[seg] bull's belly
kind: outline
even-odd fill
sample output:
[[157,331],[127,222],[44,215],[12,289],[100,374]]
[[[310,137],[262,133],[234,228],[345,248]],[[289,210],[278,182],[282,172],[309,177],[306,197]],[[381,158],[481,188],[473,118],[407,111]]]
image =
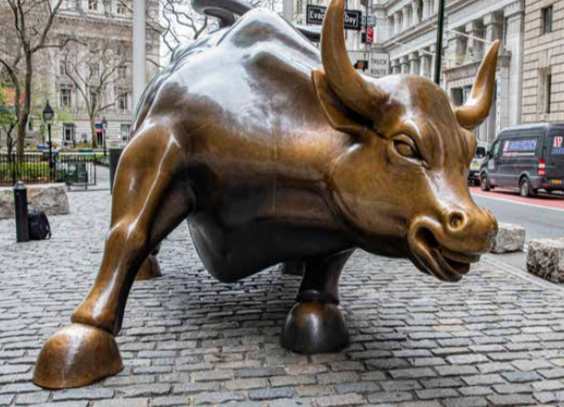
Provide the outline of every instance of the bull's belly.
[[293,260],[304,260],[329,255],[345,249],[350,246],[341,234],[336,231],[326,230],[318,226],[306,225],[287,222],[260,220],[239,225],[226,227],[217,220],[206,214],[198,214],[188,218],[189,229],[198,254],[205,267],[211,275],[223,282],[233,282],[252,275],[281,262]]

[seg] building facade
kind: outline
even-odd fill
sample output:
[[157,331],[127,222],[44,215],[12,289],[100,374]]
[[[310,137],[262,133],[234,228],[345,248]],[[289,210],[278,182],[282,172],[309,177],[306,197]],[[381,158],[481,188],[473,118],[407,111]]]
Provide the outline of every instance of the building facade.
[[[26,142],[31,145],[46,143],[48,135],[41,118],[41,113],[48,100],[55,112],[55,120],[52,127],[52,142],[59,147],[74,147],[91,144],[94,136],[100,148],[123,144],[129,135],[133,118],[132,27],[131,0],[66,0],[54,20],[48,35],[48,44],[52,45],[34,54],[33,59],[32,105]],[[160,59],[160,33],[157,26],[148,16],[146,37],[146,64],[147,82],[158,72]],[[158,15],[159,0],[147,0],[147,16]],[[0,41],[12,41],[9,31],[0,35]],[[107,123],[105,134],[102,129],[102,122]],[[102,109],[93,109],[88,106],[98,106]],[[11,91],[8,87],[3,93]],[[94,123],[89,119],[92,115]]]
[[[132,71],[132,20],[131,3],[123,0],[77,0],[77,10],[65,10],[58,15],[52,30],[52,35],[56,41],[63,41],[71,36],[87,46],[83,51],[74,58],[92,58],[87,64],[79,65],[79,71],[74,76],[83,78],[82,84],[72,79],[65,70],[66,59],[74,45],[70,43],[65,49],[50,48],[45,56],[48,68],[42,70],[44,93],[51,95],[51,103],[56,112],[56,121],[53,127],[53,140],[62,146],[75,146],[80,143],[92,143],[92,132],[85,97],[93,98],[97,97],[96,103],[100,106],[109,106],[97,114],[96,121],[98,145],[102,146],[104,134],[101,129],[102,119],[106,120],[106,146],[120,145],[129,135],[133,118]],[[146,69],[148,82],[158,71],[160,54],[160,36],[157,31],[147,28],[147,56]],[[84,94],[85,82],[91,82],[86,89],[92,89],[104,81],[104,90],[99,96]],[[147,5],[149,15],[155,15],[155,7],[158,8],[158,0],[148,0]],[[107,48],[93,55],[92,48]],[[76,87],[83,87],[82,92]]]
[[525,0],[525,9],[524,73],[522,111],[522,119],[524,123],[543,122],[564,122],[564,0]]

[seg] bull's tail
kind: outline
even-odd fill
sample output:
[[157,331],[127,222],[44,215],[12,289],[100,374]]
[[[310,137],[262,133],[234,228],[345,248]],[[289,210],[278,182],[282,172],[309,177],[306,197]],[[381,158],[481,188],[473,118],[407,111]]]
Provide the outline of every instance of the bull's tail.
[[[233,25],[236,20],[236,16],[241,16],[256,7],[244,0],[191,0],[192,8],[201,14],[208,16],[213,17],[218,19],[221,27],[225,27]],[[310,40],[318,42],[320,39],[320,30],[300,25],[295,25],[298,30],[306,37]]]

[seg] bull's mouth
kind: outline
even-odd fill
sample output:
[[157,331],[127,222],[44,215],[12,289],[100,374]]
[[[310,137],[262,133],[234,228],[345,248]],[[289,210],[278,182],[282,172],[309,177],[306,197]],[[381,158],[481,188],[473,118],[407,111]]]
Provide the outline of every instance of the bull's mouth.
[[449,250],[445,245],[440,243],[430,229],[423,227],[412,231],[408,238],[410,250],[412,254],[414,263],[419,269],[428,274],[430,274],[443,281],[452,282],[458,281],[470,271],[471,264],[479,261],[481,255],[465,253]]

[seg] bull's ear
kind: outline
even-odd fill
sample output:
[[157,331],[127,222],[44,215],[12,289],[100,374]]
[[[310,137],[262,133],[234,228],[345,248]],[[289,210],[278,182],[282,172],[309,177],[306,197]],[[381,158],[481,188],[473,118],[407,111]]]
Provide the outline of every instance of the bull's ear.
[[347,133],[362,136],[366,135],[367,125],[367,121],[356,113],[347,107],[332,90],[325,73],[321,70],[312,70],[312,79],[316,94],[319,101],[332,127],[336,130]]

